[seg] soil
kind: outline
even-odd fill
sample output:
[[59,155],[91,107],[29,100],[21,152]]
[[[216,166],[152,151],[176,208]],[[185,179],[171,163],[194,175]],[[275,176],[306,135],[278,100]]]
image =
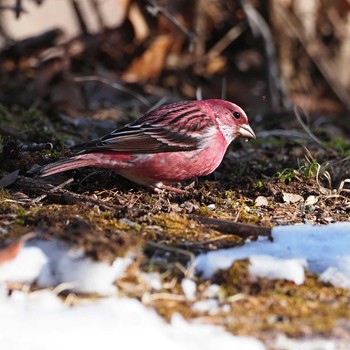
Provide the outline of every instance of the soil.
[[[269,134],[264,123],[250,122],[257,134],[257,140],[248,143],[237,141],[230,147],[223,162],[214,174],[178,185],[187,192],[180,194],[168,192],[154,193],[130,182],[110,171],[84,168],[43,179],[30,176],[27,171],[34,165],[47,163],[66,155],[66,149],[58,147],[68,139],[68,125],[62,120],[47,134],[47,120],[37,111],[32,119],[36,129],[25,128],[19,123],[11,124],[10,118],[3,127],[7,136],[1,139],[1,166],[0,215],[1,237],[2,242],[33,232],[45,239],[60,238],[83,247],[88,255],[96,259],[110,262],[130,251],[136,252],[136,259],[124,277],[116,282],[121,295],[137,298],[154,309],[168,320],[175,311],[187,318],[221,325],[234,334],[255,335],[269,344],[281,332],[293,337],[330,336],[343,338],[350,321],[350,292],[318,281],[317,275],[308,273],[305,284],[300,287],[284,280],[271,281],[263,279],[252,281],[248,271],[249,262],[244,260],[235,263],[227,270],[218,272],[212,280],[205,280],[193,275],[190,263],[197,253],[241,245],[250,239],[256,239],[259,233],[240,235],[234,228],[229,232],[205,223],[197,218],[211,218],[263,228],[301,223],[321,225],[337,221],[349,221],[350,208],[349,173],[350,141],[329,135],[323,130],[314,130],[323,140],[321,145],[305,136],[301,139]],[[208,287],[214,283],[220,286],[219,306],[229,305],[228,310],[223,307],[217,313],[193,311],[192,302],[184,297],[180,281],[189,276],[196,280],[198,292],[197,300],[205,300]],[[161,290],[151,290],[142,277],[145,272],[158,272],[162,282]],[[286,130],[294,129],[301,132],[297,122],[291,118],[285,125]],[[83,140],[87,132],[82,128],[75,131],[74,139]],[[27,147],[20,146],[18,140],[10,134],[19,135],[26,141]],[[52,138],[56,146],[54,150],[47,150],[45,144]],[[42,146],[30,146],[29,142],[41,142]],[[74,302],[80,302],[78,295]]]

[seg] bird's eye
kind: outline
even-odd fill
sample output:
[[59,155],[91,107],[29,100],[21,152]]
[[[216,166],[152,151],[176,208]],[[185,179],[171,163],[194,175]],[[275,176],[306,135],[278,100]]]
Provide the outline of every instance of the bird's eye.
[[233,115],[235,119],[240,119],[241,117],[241,113],[240,113],[236,111],[237,112],[233,112]]

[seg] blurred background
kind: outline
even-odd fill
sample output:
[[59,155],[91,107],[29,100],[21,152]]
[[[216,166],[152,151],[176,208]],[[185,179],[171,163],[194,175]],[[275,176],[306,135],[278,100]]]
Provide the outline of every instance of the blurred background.
[[[346,0],[272,0],[268,1],[250,0],[180,0],[176,1],[158,0],[139,1],[126,0],[1,0],[0,5],[1,24],[0,31],[1,48],[0,55],[0,103],[4,105],[39,106],[71,115],[106,107],[145,103],[137,94],[144,96],[151,105],[163,97],[174,98],[213,98],[224,97],[258,113],[281,112],[290,109],[293,104],[319,115],[341,116],[349,122],[350,98],[350,2]],[[114,88],[103,83],[99,79],[118,84]]]
[[[223,98],[239,104],[245,110],[258,137],[247,156],[251,163],[254,155],[261,161],[264,155],[268,175],[273,175],[281,166],[298,168],[299,160],[305,153],[304,147],[308,147],[307,156],[327,166],[335,160],[342,162],[334,178],[347,178],[350,155],[350,0],[192,0],[1,0],[0,5],[0,133],[3,140],[1,160],[5,161],[17,154],[17,159],[23,159],[21,144],[50,142],[59,150],[101,135],[137,117],[163,103],[186,99]],[[277,153],[280,158],[275,166],[270,166],[270,161]],[[20,169],[26,169],[30,165],[24,164]]]

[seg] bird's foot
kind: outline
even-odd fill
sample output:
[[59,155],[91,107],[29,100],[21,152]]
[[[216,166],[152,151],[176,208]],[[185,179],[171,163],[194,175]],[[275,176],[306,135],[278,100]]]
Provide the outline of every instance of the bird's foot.
[[159,193],[163,193],[166,191],[167,191],[179,194],[185,194],[186,192],[187,191],[178,188],[166,185],[162,184],[164,183],[159,183],[154,186],[150,186],[154,192]]

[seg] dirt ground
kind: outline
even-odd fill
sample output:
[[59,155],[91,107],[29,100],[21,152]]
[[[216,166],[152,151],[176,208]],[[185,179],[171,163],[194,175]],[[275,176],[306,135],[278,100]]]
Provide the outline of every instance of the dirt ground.
[[[157,194],[130,182],[110,171],[85,168],[42,179],[29,176],[26,171],[36,164],[42,164],[64,156],[63,152],[42,149],[36,150],[21,149],[10,135],[2,139],[0,222],[3,242],[32,231],[46,239],[58,237],[79,245],[93,258],[110,262],[130,251],[136,252],[137,258],[124,278],[117,282],[120,294],[137,298],[156,310],[168,320],[175,311],[187,318],[221,325],[235,334],[255,335],[268,343],[280,332],[292,337],[321,336],[343,337],[349,326],[350,315],[349,310],[350,292],[319,282],[317,276],[309,273],[304,285],[298,286],[286,281],[250,280],[248,271],[249,261],[236,262],[229,270],[218,272],[212,280],[203,280],[197,275],[198,290],[205,292],[210,284],[218,284],[221,289],[221,304],[229,304],[232,311],[215,314],[196,312],[191,309],[191,303],[182,295],[181,280],[192,274],[189,263],[195,255],[202,252],[241,245],[248,239],[254,239],[267,233],[258,229],[297,223],[325,224],[337,221],[348,221],[350,211],[349,174],[348,159],[345,155],[349,148],[347,141],[330,137],[326,147],[304,137],[299,139],[267,134],[264,121],[258,124],[252,119],[252,125],[257,134],[257,140],[249,142],[234,142],[220,167],[212,175],[179,185],[187,193],[177,194],[168,192]],[[38,112],[32,114],[34,129],[20,123],[12,124],[10,119],[2,128],[31,137],[45,134],[46,119]],[[248,230],[243,236],[235,226],[229,230],[202,220],[204,218],[212,218],[254,226],[258,231]],[[142,272],[159,272],[163,285],[161,291],[151,291],[142,280]],[[65,135],[69,127],[61,120],[50,133]],[[283,124],[299,131],[297,122],[292,117]],[[75,138],[84,138],[85,128],[76,128]],[[76,295],[74,303],[85,297]],[[245,296],[235,300],[234,295]],[[38,139],[44,144],[48,139]]]
[[[31,231],[44,239],[59,238],[81,246],[92,258],[110,262],[132,250],[136,258],[124,277],[116,282],[120,295],[139,299],[169,321],[173,313],[179,313],[186,318],[219,325],[235,334],[256,336],[271,346],[278,333],[297,338],[330,337],[348,341],[350,332],[350,291],[319,282],[317,274],[307,273],[305,284],[298,286],[285,280],[249,279],[249,261],[238,261],[209,280],[194,275],[191,263],[196,255],[203,252],[242,245],[248,240],[270,239],[271,227],[301,223],[320,225],[350,220],[350,124],[347,91],[324,66],[341,42],[327,21],[335,17],[325,17],[323,7],[315,24],[326,30],[316,30],[327,55],[320,55],[309,49],[307,40],[284,20],[276,26],[266,4],[275,3],[288,14],[286,2],[254,2],[256,10],[265,15],[271,38],[256,35],[251,27],[256,12],[233,1],[211,1],[207,8],[191,8],[184,14],[182,1],[170,3],[169,8],[155,7],[152,15],[142,2],[130,1],[124,20],[118,28],[103,27],[96,33],[89,32],[79,7],[74,10],[80,25],[80,35],[62,43],[62,29],[56,28],[21,41],[4,40],[8,43],[0,51],[0,243],[16,239]],[[157,104],[195,98],[201,93],[206,99],[224,96],[244,108],[257,138],[248,142],[237,140],[230,146],[220,167],[211,175],[175,185],[186,191],[182,194],[168,192],[154,193],[124,179],[112,171],[84,168],[45,178],[36,178],[29,170],[69,155],[69,147],[98,137],[139,117]],[[218,284],[220,309],[217,313],[193,311],[193,301],[185,299],[180,282],[188,276],[197,282],[197,300],[206,300],[209,286]],[[150,288],[144,280],[145,271],[160,274],[162,284],[160,291]],[[62,298],[73,304],[95,296],[62,294]],[[276,46],[287,50],[268,57],[269,40],[276,40]],[[281,81],[274,68],[278,64],[288,88],[287,92],[277,83]],[[26,286],[9,284],[10,290]],[[293,62],[293,75],[286,74]],[[329,5],[330,13],[334,15],[336,9]]]

